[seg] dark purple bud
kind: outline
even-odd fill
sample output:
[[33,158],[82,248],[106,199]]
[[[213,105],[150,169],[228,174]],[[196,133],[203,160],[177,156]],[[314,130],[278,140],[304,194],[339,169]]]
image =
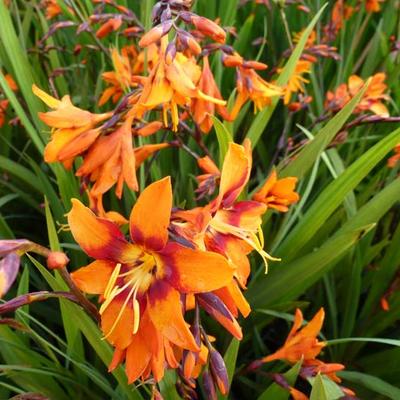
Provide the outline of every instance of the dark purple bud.
[[201,293],[196,296],[199,301],[199,304],[208,312],[213,315],[215,311],[234,322],[234,318],[223,302],[221,300],[219,297],[212,293]]
[[211,375],[208,371],[204,371],[203,376],[203,388],[206,395],[206,398],[210,400],[215,400],[217,399],[217,395],[215,387],[214,382]]
[[286,380],[284,376],[281,374],[273,374],[273,378],[274,380],[277,384],[285,389],[290,389],[290,385],[289,384]]
[[210,362],[209,360],[211,372],[216,383],[220,391],[224,395],[228,394],[229,388],[229,379],[224,360],[219,352],[213,349],[210,354]]
[[88,21],[86,21],[84,22],[78,26],[76,33],[78,35],[82,33],[82,32],[86,32],[89,31],[89,26],[90,26]]
[[188,24],[191,23],[191,19],[192,13],[190,12],[182,12],[180,13],[179,14],[179,18],[184,22]]

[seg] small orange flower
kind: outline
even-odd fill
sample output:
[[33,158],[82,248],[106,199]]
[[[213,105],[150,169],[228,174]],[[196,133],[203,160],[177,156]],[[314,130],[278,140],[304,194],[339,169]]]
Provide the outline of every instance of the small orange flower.
[[[291,98],[293,93],[299,92],[304,93],[304,84],[310,82],[302,76],[305,74],[310,74],[311,70],[312,63],[309,61],[299,60],[296,65],[295,71],[292,76],[291,76],[285,89],[284,102],[285,105],[289,104]],[[280,68],[277,72],[281,72]]]
[[130,384],[141,376],[146,379],[152,371],[155,381],[162,380],[165,363],[174,368],[178,367],[172,346],[198,352],[199,348],[183,317],[181,295],[213,291],[224,286],[232,279],[233,269],[221,255],[215,253],[187,248],[169,239],[168,230],[172,205],[172,189],[169,177],[151,184],[143,191],[132,210],[130,217],[130,230],[131,242],[127,242],[124,235],[115,224],[107,220],[98,218],[77,200],[73,198],[73,206],[68,216],[69,225],[74,238],[85,252],[96,260],[90,264],[72,273],[72,277],[76,285],[86,293],[101,295],[103,302],[100,309],[101,319],[101,327],[106,339],[116,348],[114,358],[110,366],[110,371],[126,358],[126,370]]
[[289,177],[278,180],[276,171],[274,169],[271,174],[264,184],[262,188],[253,195],[252,199],[266,204],[269,208],[273,208],[284,213],[288,211],[288,206],[299,201],[299,195],[294,191],[297,183],[297,178],[293,177]]
[[[387,90],[387,86],[384,82],[387,76],[383,73],[376,73],[371,79],[368,87],[361,100],[353,113],[359,113],[369,111],[377,115],[384,117],[390,116],[386,105],[382,102],[389,100],[389,96],[384,92]],[[333,92],[328,92],[326,98],[325,107],[335,112],[341,109],[351,98],[355,96],[364,85],[365,81],[356,75],[349,76],[348,84],[342,84]]]
[[62,13],[62,9],[61,8],[57,2],[57,0],[42,0],[41,5],[44,9],[45,7],[46,15],[46,19],[50,20],[51,19],[57,16]]
[[344,3],[344,0],[337,0],[334,5],[333,9],[332,10],[331,23],[333,31],[336,34],[341,30],[344,24],[344,21],[349,19],[353,14],[355,10],[354,8]]
[[[191,104],[191,109],[194,121],[195,121],[203,133],[209,133],[213,125],[213,121],[211,117],[215,115],[215,109],[225,119],[229,121],[230,117],[227,110],[224,106],[216,104],[201,98],[195,98]],[[216,83],[209,64],[208,57],[204,57],[202,74],[197,87],[205,94],[213,98],[223,101],[220,91]]]
[[39,118],[45,123],[52,128],[52,135],[50,143],[45,147],[44,158],[47,163],[62,161],[66,167],[71,167],[74,158],[88,149],[96,140],[100,134],[100,130],[97,125],[110,117],[113,113],[94,114],[76,107],[72,103],[69,95],[64,96],[61,101],[49,95],[40,89],[34,84],[32,88],[34,94],[40,98],[46,105],[54,110],[46,113],[39,113]]
[[386,0],[366,0],[365,7],[367,12],[371,13],[375,12],[374,13],[381,11],[381,7],[380,3],[382,3]]
[[236,85],[238,93],[235,103],[231,112],[231,119],[235,119],[246,101],[250,99],[254,104],[254,112],[259,111],[271,104],[273,97],[278,97],[282,96],[284,92],[283,89],[273,84],[266,81],[260,77],[253,68],[247,68],[239,66],[237,69],[237,81]]
[[324,310],[322,307],[313,318],[306,326],[302,327],[303,321],[303,316],[300,309],[296,309],[295,317],[293,326],[282,348],[281,348],[274,353],[261,359],[262,362],[264,363],[276,360],[285,360],[292,364],[294,364],[302,359],[305,361],[314,360],[325,346],[325,343],[318,341],[317,337],[321,330],[325,315]]
[[400,160],[400,144],[397,144],[394,149],[395,154],[388,159],[388,163],[387,164],[389,168],[394,168]]
[[9,103],[10,102],[6,99],[2,99],[4,100],[0,100],[0,128],[4,125],[6,118],[6,113]]
[[195,86],[200,78],[201,72],[194,59],[188,58],[181,53],[177,53],[173,59],[166,54],[167,42],[167,38],[163,38],[160,50],[160,58],[148,77],[145,81],[142,93],[136,104],[132,111],[140,119],[144,113],[161,105],[163,109],[163,118],[165,126],[168,127],[168,111],[170,111],[172,123],[172,129],[176,132],[179,122],[179,116],[178,105],[183,106],[191,104],[192,99],[198,98],[206,100],[222,106],[225,105],[225,101],[206,95]]

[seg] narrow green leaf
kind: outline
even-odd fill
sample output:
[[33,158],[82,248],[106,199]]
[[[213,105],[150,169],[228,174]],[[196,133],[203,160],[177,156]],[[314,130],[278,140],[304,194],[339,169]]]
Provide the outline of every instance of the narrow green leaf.
[[358,372],[348,371],[340,371],[338,374],[340,377],[354,383],[361,385],[370,390],[387,397],[388,398],[394,400],[400,399],[400,389],[392,385],[381,379],[371,375]]
[[219,160],[220,166],[221,168],[224,160],[224,159],[229,147],[229,143],[232,142],[232,137],[230,133],[226,127],[221,122],[217,117],[211,116],[212,119],[214,123],[214,127],[216,132],[217,137],[219,146]]

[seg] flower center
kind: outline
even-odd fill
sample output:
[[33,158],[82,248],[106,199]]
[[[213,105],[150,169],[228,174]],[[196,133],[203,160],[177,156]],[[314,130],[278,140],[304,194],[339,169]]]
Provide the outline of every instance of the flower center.
[[136,334],[139,328],[140,318],[140,305],[137,298],[139,294],[144,294],[148,289],[153,281],[156,270],[156,261],[153,255],[148,253],[143,252],[142,254],[133,265],[125,265],[117,264],[109,280],[104,293],[104,302],[99,310],[101,315],[116,297],[125,291],[128,291],[123,304],[116,319],[113,324],[110,330],[105,334],[104,339],[111,335],[121,318],[127,306],[131,303],[133,310],[133,334]]

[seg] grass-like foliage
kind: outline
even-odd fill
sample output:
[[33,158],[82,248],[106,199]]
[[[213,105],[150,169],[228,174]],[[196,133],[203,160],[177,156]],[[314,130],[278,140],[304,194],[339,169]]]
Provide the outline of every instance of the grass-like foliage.
[[0,0],[0,399],[101,400],[251,399],[272,400],[400,399],[400,234],[398,201],[400,197],[400,0],[393,0]]

